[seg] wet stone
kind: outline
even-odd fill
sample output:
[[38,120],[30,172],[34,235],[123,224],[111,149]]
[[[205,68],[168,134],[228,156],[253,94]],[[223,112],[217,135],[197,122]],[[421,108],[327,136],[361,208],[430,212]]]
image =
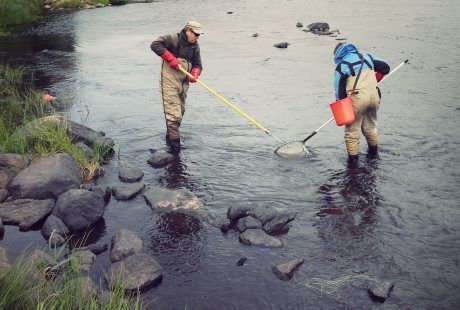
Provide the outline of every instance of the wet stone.
[[264,225],[271,220],[276,217],[279,213],[274,207],[268,206],[255,206],[249,213],[249,215],[251,215],[256,218]]
[[272,234],[281,233],[287,230],[286,224],[287,226],[287,224],[295,219],[295,214],[291,213],[281,213],[283,214],[279,214],[272,219],[263,226],[263,228],[267,233]]
[[114,263],[110,267],[107,271],[107,281],[110,287],[118,281],[122,281],[123,283],[127,283],[126,292],[133,292],[147,290],[147,289],[160,283],[163,277],[162,273],[163,269],[152,256],[145,254],[133,254],[125,259]]
[[262,225],[260,221],[250,216],[249,216],[239,219],[236,225],[236,229],[237,228],[239,232],[243,232],[248,229],[261,229],[262,227]]
[[237,262],[237,266],[243,266],[244,264],[247,260],[247,258],[245,257],[241,257]]
[[14,170],[6,167],[0,167],[0,187],[4,187],[8,186],[11,181],[17,174]]
[[95,185],[91,183],[87,183],[87,184],[82,185],[82,189],[87,189],[85,190],[91,191],[101,196],[106,204],[109,202],[111,195],[112,191],[110,187],[111,186],[103,185]]
[[284,263],[272,267],[272,270],[280,280],[289,280],[292,276],[295,271],[304,263],[304,259],[297,259]]
[[123,182],[131,183],[140,181],[143,178],[144,174],[142,170],[137,167],[131,166],[123,166],[119,168],[119,179]]
[[0,203],[4,202],[6,199],[6,198],[10,196],[9,191],[5,188],[0,188]]
[[161,168],[174,161],[174,159],[175,159],[173,155],[163,151],[156,151],[147,161],[147,163],[151,165],[152,167],[157,168]]
[[275,46],[273,47],[282,48],[286,48],[289,46],[287,45],[291,45],[287,42],[281,42],[273,45]]
[[110,258],[112,262],[118,261],[123,259],[133,254],[137,254],[142,250],[143,244],[142,240],[132,231],[124,229],[119,229],[116,233],[112,238]]
[[371,298],[376,301],[381,302],[383,303],[386,299],[390,297],[392,291],[395,284],[391,281],[384,281],[382,282],[378,282],[374,284],[370,287],[368,288],[368,292]]
[[46,220],[42,227],[41,231],[43,236],[47,239],[49,239],[52,234],[58,234],[62,236],[67,236],[70,232],[68,228],[61,219],[52,214],[46,219]]
[[300,22],[297,22],[296,27],[298,28],[302,28],[303,26],[304,25]]
[[248,245],[252,245],[260,247],[274,248],[278,248],[283,246],[283,242],[279,239],[268,235],[262,230],[258,229],[249,229],[240,234],[239,239],[241,243]]
[[0,216],[5,224],[17,224],[20,228],[25,230],[30,228],[33,225],[38,222],[51,213],[55,204],[53,199],[40,200],[26,199],[19,199],[9,202],[5,202],[0,205]]
[[128,200],[133,198],[137,195],[145,188],[145,184],[143,183],[132,183],[130,184],[125,184],[118,186],[112,188],[112,192],[114,197],[118,200]]
[[228,209],[227,214],[227,218],[231,220],[233,222],[235,222],[241,218],[247,216],[252,209],[251,207],[247,206],[232,206]]
[[90,251],[97,255],[106,251],[107,251],[108,247],[108,245],[107,244],[97,243],[96,244],[92,244],[85,247],[85,249]]

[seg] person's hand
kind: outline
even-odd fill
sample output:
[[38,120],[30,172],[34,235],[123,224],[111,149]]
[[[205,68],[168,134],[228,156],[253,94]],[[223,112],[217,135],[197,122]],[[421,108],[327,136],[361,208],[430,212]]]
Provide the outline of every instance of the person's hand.
[[381,81],[385,75],[379,72],[376,72],[375,75],[376,75],[377,83]]
[[192,76],[193,77],[189,77],[189,82],[191,83],[195,83],[200,75],[201,73],[200,69],[198,68],[192,68],[191,72],[190,72]]
[[174,68],[175,70],[179,70],[180,63],[179,61],[170,51],[166,50],[162,56],[160,57],[164,60],[168,62],[170,67]]

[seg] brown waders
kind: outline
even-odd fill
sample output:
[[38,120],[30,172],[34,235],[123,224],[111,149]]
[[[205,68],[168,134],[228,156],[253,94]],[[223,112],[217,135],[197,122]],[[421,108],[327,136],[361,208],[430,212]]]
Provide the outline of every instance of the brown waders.
[[[376,86],[377,86],[377,82],[374,71],[370,69],[367,69],[362,71],[357,84],[356,90],[358,90],[357,94],[351,96],[355,115],[355,121],[351,124],[345,126],[345,140],[347,151],[349,156],[357,156],[359,153],[360,132],[362,131],[367,141],[370,150],[376,150],[378,141],[377,138],[377,113],[379,106],[380,100]],[[347,80],[346,90],[348,94],[352,91],[356,76],[350,76]]]
[[[173,68],[171,68],[167,62],[163,61],[162,62],[160,85],[160,89],[163,105],[167,131],[166,137],[168,141],[180,147],[180,136],[179,129],[185,110],[185,101],[189,85],[188,79],[184,73]],[[182,67],[188,71],[191,69],[191,64],[182,58],[178,58]]]

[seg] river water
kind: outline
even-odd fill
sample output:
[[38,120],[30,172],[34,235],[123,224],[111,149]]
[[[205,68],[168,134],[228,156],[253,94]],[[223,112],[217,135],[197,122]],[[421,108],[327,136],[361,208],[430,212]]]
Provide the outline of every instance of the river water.
[[[49,87],[70,106],[67,114],[74,120],[105,133],[117,142],[120,161],[113,160],[99,184],[115,185],[119,163],[130,163],[144,169],[144,183],[171,188],[188,188],[204,201],[207,220],[179,213],[159,214],[149,209],[141,195],[128,203],[112,199],[101,222],[95,228],[88,241],[109,243],[114,231],[121,228],[133,229],[144,240],[144,250],[153,255],[165,269],[163,283],[143,294],[151,309],[370,309],[452,309],[458,307],[460,286],[459,136],[460,94],[458,87],[460,46],[460,3],[454,0],[360,1],[240,1],[206,0],[202,1],[161,1],[51,15],[12,38],[0,40],[0,59],[35,70],[37,87]],[[296,23],[327,22],[343,36],[362,49],[384,58],[394,67],[407,58],[410,62],[382,84],[383,97],[379,115],[380,159],[366,159],[363,140],[358,168],[347,168],[342,129],[331,123],[307,143],[312,155],[303,159],[285,160],[273,154],[276,141],[254,127],[198,85],[191,85],[182,126],[183,148],[175,163],[163,169],[154,169],[145,162],[150,157],[149,148],[164,148],[165,125],[158,88],[160,59],[149,50],[149,43],[159,35],[176,32],[190,19],[200,20],[207,32],[199,38],[204,66],[202,80],[284,140],[304,138],[331,116],[328,104],[333,101],[333,48],[337,42],[333,37],[316,36],[296,28]],[[294,211],[298,214],[289,232],[281,237],[286,245],[280,249],[260,249],[239,244],[236,232],[222,234],[210,218],[221,219],[231,205],[271,205],[282,211]],[[318,292],[307,286],[315,278],[330,280],[362,273],[373,279],[389,279],[396,283],[391,297],[383,304],[373,302],[367,295],[364,278],[354,278],[331,294]],[[16,226],[7,226],[2,243],[14,257],[27,246],[44,247],[46,243],[38,229],[20,233]],[[300,257],[306,260],[290,281],[279,281],[270,270],[272,265]],[[98,256],[94,268],[99,276],[109,265],[108,252]],[[276,49],[273,44],[284,41],[291,43],[287,49]],[[235,265],[240,256],[249,258],[243,267]]]

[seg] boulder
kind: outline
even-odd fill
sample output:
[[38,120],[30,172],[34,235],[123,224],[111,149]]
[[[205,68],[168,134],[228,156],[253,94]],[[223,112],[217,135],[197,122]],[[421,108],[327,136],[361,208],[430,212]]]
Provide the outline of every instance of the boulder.
[[5,188],[0,188],[0,203],[4,202],[10,195],[9,191]]
[[82,189],[71,189],[60,196],[57,201],[54,209],[53,214],[62,220],[67,227],[73,232],[85,229],[90,225],[95,223],[101,219],[104,213],[105,204],[103,199],[99,194]]
[[263,230],[259,229],[248,229],[239,235],[239,239],[241,243],[248,245],[252,245],[260,247],[277,248],[282,247],[284,243],[280,239],[267,235]]
[[239,232],[243,232],[248,229],[261,229],[262,227],[262,225],[260,221],[250,216],[240,218],[236,224],[236,228],[237,228]]
[[143,171],[137,167],[129,166],[123,166],[119,168],[119,178],[122,182],[126,182],[131,183],[140,181],[144,175]]
[[158,151],[151,155],[151,156],[147,161],[148,164],[155,168],[159,168],[163,167],[172,162],[176,159],[173,155],[163,151]]
[[46,219],[46,220],[42,227],[41,234],[48,240],[53,233],[53,232],[62,236],[66,236],[70,233],[69,229],[64,223],[61,219],[52,214]]
[[52,116],[47,116],[31,122],[27,124],[18,131],[24,134],[31,130],[33,131],[37,126],[41,127],[45,124],[50,123],[66,128],[67,134],[72,138],[72,142],[76,143],[78,142],[82,142],[86,145],[92,148],[92,147],[97,146],[103,149],[109,149],[113,148],[114,144],[113,139],[105,137],[103,134],[85,126],[72,121],[65,118],[61,116],[54,115]]
[[286,225],[295,219],[295,214],[293,213],[283,213],[277,215],[272,219],[271,220],[264,224],[263,229],[269,234],[275,234],[285,232],[287,229]]
[[81,186],[82,189],[87,189],[85,190],[91,191],[101,196],[104,200],[106,204],[109,202],[111,196],[112,190],[109,186],[105,185],[95,185],[91,183],[88,183]]
[[5,224],[10,224],[19,225],[20,229],[25,230],[29,229],[29,228],[52,212],[55,203],[53,199],[38,200],[28,199],[18,199],[13,201],[0,204],[0,217]]
[[94,153],[92,149],[88,146],[82,142],[77,142],[75,145],[78,150],[87,158],[92,158],[94,155]]
[[7,167],[0,167],[0,187],[2,188],[7,187],[17,174],[14,170]]
[[13,179],[8,187],[11,195],[16,198],[46,199],[48,198],[57,199],[63,193],[70,189],[79,188],[82,181],[81,173],[74,159],[68,153],[59,153],[53,155],[41,158],[23,170],[19,172],[17,176]]
[[298,267],[304,263],[304,259],[296,259],[285,263],[279,264],[275,266],[272,266],[272,270],[280,280],[289,280],[292,276],[294,272],[298,269]]
[[160,283],[162,279],[162,268],[151,255],[145,254],[133,254],[123,260],[113,263],[107,271],[107,280],[109,287],[113,286],[118,281],[122,281],[123,283],[127,283],[126,292],[133,292],[146,290],[150,287]]
[[14,168],[16,168],[16,170],[21,170],[28,166],[30,161],[29,160],[26,156],[21,155],[17,154],[0,154],[0,166]]
[[118,200],[129,200],[133,198],[137,195],[145,188],[145,184],[143,183],[131,183],[127,184],[121,184],[112,188],[112,193],[114,197]]
[[132,231],[124,229],[119,229],[112,238],[111,245],[111,249],[110,258],[112,262],[115,262],[124,259],[130,255],[140,253],[143,246],[142,240]]

